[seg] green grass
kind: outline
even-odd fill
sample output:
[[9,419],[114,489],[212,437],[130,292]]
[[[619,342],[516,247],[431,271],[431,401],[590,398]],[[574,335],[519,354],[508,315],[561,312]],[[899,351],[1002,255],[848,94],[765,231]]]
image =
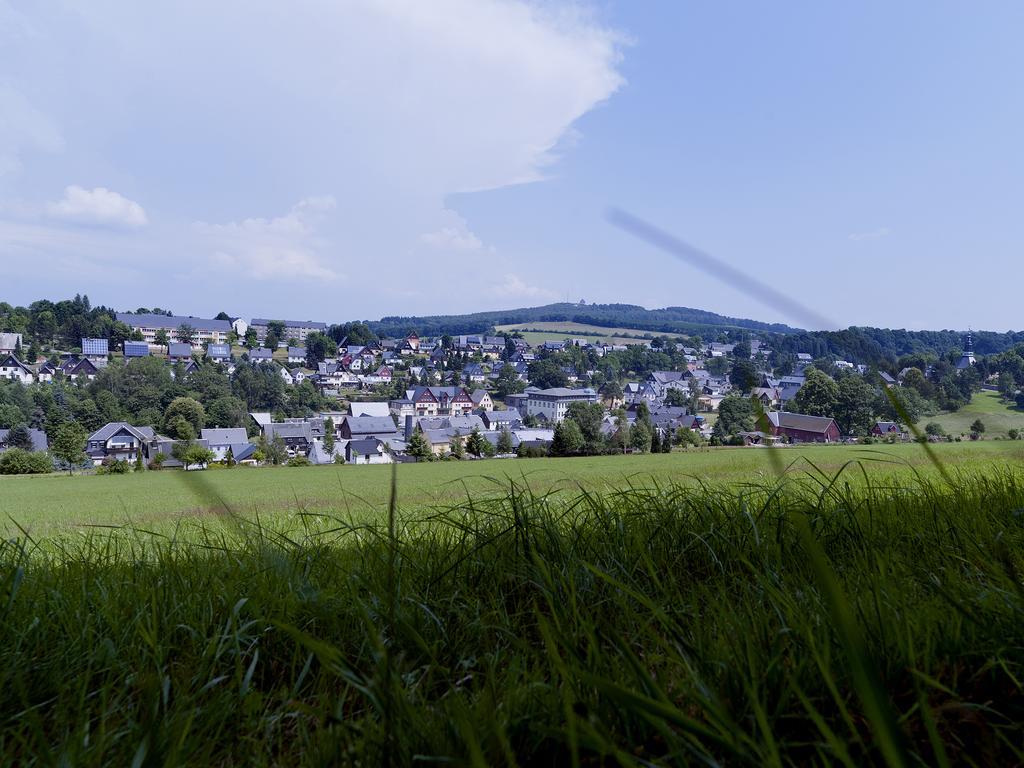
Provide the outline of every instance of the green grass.
[[620,327],[604,327],[567,321],[563,322],[538,322],[525,323],[496,326],[496,331],[520,331],[525,339],[532,345],[542,344],[545,340],[562,340],[570,338],[584,338],[594,343],[617,344],[631,344],[642,343],[644,335],[686,338],[682,335],[674,333],[663,333]]
[[[768,476],[752,484],[675,484],[642,478],[617,493],[596,487],[552,497],[531,493],[521,483],[488,501],[479,498],[432,511],[379,508],[365,523],[353,525],[342,508],[282,536],[268,520],[195,533],[185,541],[145,535],[69,537],[58,551],[20,539],[0,543],[0,764],[9,765],[683,765],[1011,765],[1024,763],[1024,473],[991,467],[1002,454],[986,445],[941,454],[954,468],[952,484],[850,467],[837,476],[811,471],[779,485]],[[695,457],[726,473],[763,451],[723,452]],[[398,498],[409,498],[421,477],[400,467]],[[71,480],[83,491],[110,477]],[[369,484],[372,468],[349,468]],[[316,469],[294,474],[312,484]],[[968,469],[986,458],[989,470]],[[828,448],[813,455],[828,463]]]
[[[276,525],[295,524],[302,512],[343,511],[360,520],[376,517],[385,508],[390,488],[390,469],[385,466],[327,466],[323,467],[238,468],[185,474],[179,471],[158,471],[112,476],[79,475],[17,476],[2,479],[5,516],[0,519],[0,531],[13,535],[20,525],[35,536],[50,536],[95,525],[128,525],[165,530],[185,520],[221,521],[228,509],[241,516],[259,514]],[[495,460],[401,465],[399,501],[403,509],[414,510],[503,492],[510,478],[525,479],[536,493],[583,488],[601,491],[619,489],[638,479],[692,483],[700,481],[748,482],[773,469],[768,457],[761,449],[726,448],[655,455],[608,456],[565,459]],[[930,472],[932,468],[918,445],[877,445],[873,446],[796,446],[779,450],[782,457],[802,471],[812,464],[834,472],[847,462],[860,457],[886,456],[901,464],[872,463],[872,473],[906,475],[912,470]],[[1024,466],[1024,442],[985,441],[980,443],[940,444],[934,448],[950,466],[981,469],[995,462]]]
[[948,433],[957,436],[970,434],[970,425],[980,417],[986,428],[985,436],[990,437],[996,435],[1005,436],[1010,429],[1014,428],[1024,432],[1024,412],[1014,405],[1005,403],[996,392],[982,391],[974,394],[970,403],[959,411],[941,414],[936,417],[923,417],[920,425],[930,422],[939,422]]

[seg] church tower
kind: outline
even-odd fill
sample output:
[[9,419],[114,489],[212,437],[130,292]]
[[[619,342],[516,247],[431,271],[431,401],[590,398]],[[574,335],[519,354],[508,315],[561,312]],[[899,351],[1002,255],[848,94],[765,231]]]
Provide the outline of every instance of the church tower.
[[956,367],[959,371],[973,366],[976,362],[973,350],[972,334],[969,328],[966,338],[966,345],[960,359],[957,363]]

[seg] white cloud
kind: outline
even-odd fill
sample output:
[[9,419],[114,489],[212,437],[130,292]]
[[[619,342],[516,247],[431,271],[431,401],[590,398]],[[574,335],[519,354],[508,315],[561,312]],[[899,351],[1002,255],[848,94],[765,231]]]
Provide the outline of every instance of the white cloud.
[[491,294],[497,298],[511,298],[534,299],[552,300],[557,298],[557,293],[552,290],[529,284],[517,275],[513,273],[506,273],[503,277],[503,281],[492,288]]
[[272,218],[252,218],[226,224],[196,223],[195,228],[202,241],[212,247],[212,256],[215,263],[242,276],[262,280],[284,278],[317,278],[332,280],[340,276],[335,271],[324,265],[321,251],[326,244],[316,233],[316,226],[325,214],[335,208],[334,197],[310,197],[299,202],[284,216]]
[[887,236],[892,232],[887,226],[873,230],[859,233],[853,233],[848,235],[848,239],[855,242],[868,240],[879,239]]
[[[436,249],[446,251],[471,252],[485,251],[485,246],[482,240],[470,230],[466,221],[454,211],[446,210],[444,212],[447,222],[438,230],[422,234],[419,238],[421,242]],[[495,252],[493,248],[486,248],[491,254]]]
[[61,200],[47,205],[47,212],[51,217],[68,221],[131,228],[144,227],[148,222],[145,211],[139,204],[103,187],[98,187],[88,190],[76,185],[65,187],[64,196]]
[[[586,7],[599,0],[296,0],[287,4],[263,0],[243,4],[172,0],[94,0],[89,3],[19,3],[20,27],[1,23],[9,0],[0,1],[0,82],[17,84],[0,103],[0,122],[16,111],[16,129],[0,127],[0,159],[32,171],[0,176],[1,194],[42,208],[38,190],[65,184],[67,178],[102,178],[145,199],[152,223],[134,234],[153,248],[146,267],[161,275],[165,301],[183,305],[224,293],[213,281],[173,281],[162,265],[180,262],[191,276],[200,257],[255,278],[298,276],[325,278],[355,271],[352,260],[386,260],[395,270],[412,269],[427,248],[488,255],[502,245],[477,236],[445,203],[456,193],[497,188],[543,179],[560,153],[573,149],[575,122],[623,87],[619,67],[623,38]],[[288,289],[253,286],[233,301],[280,312],[331,299],[329,287],[294,284]],[[407,308],[379,281],[369,281],[343,312],[365,317]],[[285,209],[311,190],[333,190],[338,204],[311,220],[309,211]],[[276,218],[240,220],[237,211],[286,211]],[[426,285],[423,293],[435,302],[438,292]]]

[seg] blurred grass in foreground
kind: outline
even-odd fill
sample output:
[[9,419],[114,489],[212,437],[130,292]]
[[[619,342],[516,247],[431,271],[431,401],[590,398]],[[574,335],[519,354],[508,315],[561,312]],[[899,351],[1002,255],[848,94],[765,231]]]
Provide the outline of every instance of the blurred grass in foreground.
[[344,515],[309,515],[306,530],[285,533],[239,518],[234,529],[196,527],[180,539],[119,531],[35,544],[23,535],[0,545],[0,759],[4,764],[142,765],[278,765],[455,763],[478,765],[719,764],[741,765],[842,764],[1010,765],[1024,763],[1024,584],[1024,474],[1015,471],[955,472],[952,485],[928,477],[881,483],[855,463],[835,475],[812,471],[794,479],[743,486],[645,483],[617,491],[535,494],[522,483],[430,512],[353,526]]

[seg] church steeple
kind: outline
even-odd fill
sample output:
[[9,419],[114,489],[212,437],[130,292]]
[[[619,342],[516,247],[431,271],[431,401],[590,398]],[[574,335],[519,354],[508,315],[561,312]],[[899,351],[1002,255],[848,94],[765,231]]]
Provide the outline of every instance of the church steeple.
[[960,359],[957,364],[957,369],[962,370],[974,365],[976,361],[973,350],[973,341],[971,328],[969,328],[966,338],[965,350],[963,352]]

